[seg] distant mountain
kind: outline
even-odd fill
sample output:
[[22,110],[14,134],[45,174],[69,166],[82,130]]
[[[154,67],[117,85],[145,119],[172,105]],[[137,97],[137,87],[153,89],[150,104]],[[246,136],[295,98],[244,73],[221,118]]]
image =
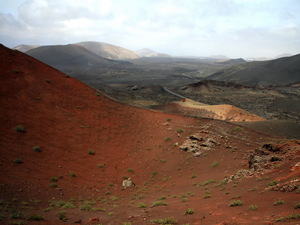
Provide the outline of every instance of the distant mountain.
[[231,65],[236,65],[247,62],[248,61],[243,60],[245,59],[239,58],[237,59],[225,59],[219,60],[216,62],[220,64]]
[[28,45],[22,44],[24,45],[19,45],[13,48],[15,50],[16,50],[20,51],[24,53],[30,50],[41,46],[37,45]]
[[77,45],[55,45],[51,46],[43,46],[36,48],[30,50],[25,53],[55,68],[67,73],[71,73],[81,71],[96,71],[96,70],[110,67],[115,66],[122,64],[129,64],[128,62],[118,61],[107,59],[91,52],[85,48]]
[[158,53],[150,49],[144,48],[143,49],[137,50],[136,53],[141,57],[171,57],[170,55],[162,53]]
[[228,81],[235,82],[243,84],[264,86],[271,85],[285,85],[293,83],[300,81],[300,54],[297,55],[268,61],[252,62],[244,63],[227,68],[215,73],[205,79]]
[[100,42],[86,41],[88,42],[83,42],[75,43],[75,45],[81,46],[92,52],[97,55],[101,56],[105,58],[112,59],[130,59],[139,58],[139,56],[134,52],[130,50],[117,46],[101,42]]

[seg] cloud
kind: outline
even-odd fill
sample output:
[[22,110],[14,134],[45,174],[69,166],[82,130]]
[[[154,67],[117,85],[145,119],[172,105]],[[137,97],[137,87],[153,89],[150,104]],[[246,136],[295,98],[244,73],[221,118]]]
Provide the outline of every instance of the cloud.
[[36,44],[65,44],[89,40],[106,42],[134,50],[145,47],[152,48],[157,51],[178,55],[198,55],[225,54],[231,56],[246,56],[263,54],[267,53],[271,56],[279,51],[294,53],[300,52],[299,46],[300,4],[298,0],[267,0],[263,1],[257,0],[246,1],[242,0],[129,0],[48,0],[35,0],[19,1],[11,0],[15,5],[15,12],[12,8],[13,3],[0,8],[0,40],[11,47],[21,43]]

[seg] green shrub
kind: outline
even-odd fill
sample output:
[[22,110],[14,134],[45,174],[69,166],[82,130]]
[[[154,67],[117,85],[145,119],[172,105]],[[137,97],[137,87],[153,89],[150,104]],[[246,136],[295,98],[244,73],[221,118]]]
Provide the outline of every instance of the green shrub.
[[215,161],[211,164],[212,169],[213,168],[215,168],[219,166],[219,162]]
[[282,205],[284,204],[284,200],[280,199],[275,201],[274,200],[274,204],[275,206]]
[[66,221],[68,220],[66,215],[66,211],[59,211],[58,215],[59,219],[59,220]]
[[55,183],[51,183],[49,186],[53,188],[57,187],[57,184]]
[[105,164],[101,163],[103,164],[100,164],[96,165],[100,168],[104,168],[105,166]]
[[148,206],[144,203],[140,203],[136,206],[139,208],[146,208]]
[[39,146],[35,146],[31,149],[35,152],[41,152],[41,147]]
[[229,205],[230,207],[241,206],[243,205],[243,202],[240,200],[236,200],[232,201]]
[[131,172],[132,174],[133,170],[132,168],[128,168],[127,171],[127,172]]
[[18,219],[23,218],[23,213],[19,211],[15,210],[13,210],[10,215],[10,218],[13,219]]
[[76,177],[76,174],[73,172],[71,172],[69,173],[70,177]]
[[51,177],[50,180],[50,182],[56,182],[60,179],[57,177]]
[[295,207],[293,208],[298,209],[300,208],[300,202],[296,203]]
[[189,208],[185,211],[184,215],[187,215],[194,214],[194,209],[190,208]]
[[13,162],[15,164],[22,164],[23,162],[24,161],[20,158],[16,158]]
[[25,130],[24,124],[23,126],[22,124],[17,126],[13,129],[16,131],[22,133],[26,133],[26,128]]
[[43,221],[44,220],[43,216],[36,214],[31,214],[33,215],[29,215],[27,218],[27,220],[38,221]]
[[289,216],[281,217],[277,218],[276,221],[277,222],[289,220],[294,219],[299,219],[300,218],[300,214],[292,213],[294,214],[287,215]]
[[182,133],[183,131],[183,129],[179,128],[177,131],[177,133]]
[[170,137],[168,137],[164,139],[166,140],[164,141],[169,141],[173,138]]
[[203,198],[211,198],[211,193],[208,191],[207,190],[203,196]]
[[168,204],[166,202],[162,201],[156,201],[152,203],[151,207],[161,206],[162,205],[167,206]]
[[207,180],[200,183],[199,186],[205,186],[212,183],[216,183],[216,180],[210,179],[212,180]]
[[91,155],[95,155],[95,151],[92,150],[88,150],[88,154]]
[[178,223],[176,222],[178,221],[173,218],[167,218],[165,219],[159,219],[151,220],[150,222],[152,223],[166,225],[170,225]]
[[257,205],[250,205],[248,209],[254,211],[256,211],[258,209]]
[[279,182],[274,180],[272,182],[271,180],[268,184],[268,186],[274,186],[278,184]]

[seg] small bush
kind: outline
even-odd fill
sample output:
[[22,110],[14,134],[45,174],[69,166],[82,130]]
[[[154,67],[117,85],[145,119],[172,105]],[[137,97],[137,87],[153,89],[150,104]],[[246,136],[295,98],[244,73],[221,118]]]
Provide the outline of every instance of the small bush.
[[133,169],[132,168],[128,168],[127,171],[128,172],[129,172],[133,173]]
[[22,164],[23,162],[24,161],[20,158],[16,158],[13,162],[15,164]]
[[35,152],[41,152],[41,147],[39,146],[35,146],[31,149]]
[[194,209],[190,208],[189,208],[185,211],[184,215],[189,215],[194,214]]
[[108,214],[107,212],[108,216],[112,217],[114,213],[112,212],[108,212]]
[[59,220],[66,221],[67,221],[66,211],[60,211],[58,214]]
[[56,182],[60,179],[57,177],[51,177],[50,180],[50,182]]
[[206,191],[204,195],[203,194],[203,198],[207,199],[205,198],[211,198],[211,193],[207,191]]
[[230,207],[241,206],[243,205],[243,202],[240,200],[236,200],[232,201],[229,205]]
[[132,225],[132,223],[130,222],[124,222],[123,225]]
[[298,209],[300,208],[300,202],[296,203],[295,207],[293,208]]
[[113,201],[114,201],[118,200],[118,197],[114,196],[112,196],[109,198]]
[[13,219],[18,219],[23,218],[23,213],[19,211],[15,210],[13,210],[10,215],[10,218]]
[[279,200],[274,201],[274,205],[276,206],[285,204],[284,203],[284,200],[279,199]]
[[272,182],[271,180],[268,184],[268,186],[274,186],[278,184],[279,182],[274,180]]
[[166,206],[169,204],[163,201],[156,201],[152,203],[151,207],[161,206],[162,205]]
[[210,179],[212,180],[207,180],[200,183],[199,186],[205,186],[212,183],[216,183],[216,180]]
[[164,139],[166,140],[164,141],[169,141],[173,138],[170,137],[168,137]]
[[213,168],[215,168],[219,166],[219,162],[215,161],[211,164],[212,169]]
[[49,186],[53,188],[57,187],[57,184],[55,183],[51,183]]
[[103,164],[100,164],[96,165],[100,168],[104,168],[105,166],[105,164],[101,163]]
[[92,150],[88,150],[88,154],[91,155],[95,155],[95,151]]
[[289,215],[284,217],[280,217],[276,219],[277,222],[289,220],[294,219],[299,219],[300,218],[300,214],[293,213],[295,214],[291,214]]
[[179,128],[177,131],[177,133],[182,133],[183,131],[183,129]]
[[256,211],[258,209],[257,205],[250,205],[248,209],[254,211]]
[[71,172],[69,173],[70,177],[76,177],[76,174],[73,172]]
[[158,200],[165,200],[167,198],[164,196],[162,196],[157,199]]
[[159,219],[151,220],[150,222],[152,223],[166,225],[170,225],[175,224],[178,222],[173,218],[168,218],[164,219]]
[[25,129],[24,125],[19,125],[15,127],[14,130],[20,133],[26,133],[26,129]]
[[35,214],[31,215],[30,214],[27,218],[27,220],[38,221],[43,221],[44,220],[43,216]]
[[189,177],[192,179],[196,178],[198,176],[195,174],[193,174]]
[[136,206],[139,208],[146,208],[148,206],[144,203],[140,203]]
[[168,118],[167,121],[168,122],[172,121],[172,119],[170,118]]

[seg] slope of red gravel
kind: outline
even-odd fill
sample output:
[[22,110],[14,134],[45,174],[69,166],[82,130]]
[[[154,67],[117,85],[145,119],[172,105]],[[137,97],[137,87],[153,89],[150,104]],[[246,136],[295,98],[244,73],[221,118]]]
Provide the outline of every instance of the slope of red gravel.
[[[294,206],[299,201],[296,189],[291,192],[266,191],[269,182],[278,179],[283,183],[300,176],[299,171],[295,166],[299,159],[299,142],[295,141],[286,143],[292,154],[283,161],[271,163],[271,168],[262,174],[256,173],[247,179],[234,181],[227,184],[217,185],[220,181],[242,169],[248,169],[248,151],[253,151],[266,143],[284,141],[271,136],[256,132],[225,122],[206,119],[196,119],[136,108],[121,104],[107,97],[77,80],[62,73],[24,54],[1,46],[0,77],[0,124],[0,223],[20,222],[30,224],[56,224],[77,222],[83,224],[123,224],[128,221],[134,224],[152,224],[154,219],[171,217],[177,220],[177,224],[269,224],[274,222],[276,218],[299,212]],[[216,144],[199,157],[193,157],[192,153],[180,151],[178,147],[190,136],[197,133],[204,139],[213,139]],[[137,186],[123,190],[121,186],[123,176],[131,177]],[[33,214],[43,215],[44,221],[40,222],[29,220],[28,216]],[[242,200],[244,205],[237,207],[227,206],[235,198]],[[169,205],[150,207],[158,199]],[[58,214],[66,213],[67,222],[61,222]],[[285,203],[278,206],[273,206],[276,199],[283,199]],[[16,132],[15,127],[23,125],[25,132]],[[250,205],[257,205],[257,211],[247,209]],[[184,215],[188,208],[193,209],[193,214]],[[32,151],[34,146],[40,146],[41,152]],[[62,200],[68,205],[53,206]],[[300,220],[290,219],[290,224]],[[208,192],[211,198],[203,198]]]

